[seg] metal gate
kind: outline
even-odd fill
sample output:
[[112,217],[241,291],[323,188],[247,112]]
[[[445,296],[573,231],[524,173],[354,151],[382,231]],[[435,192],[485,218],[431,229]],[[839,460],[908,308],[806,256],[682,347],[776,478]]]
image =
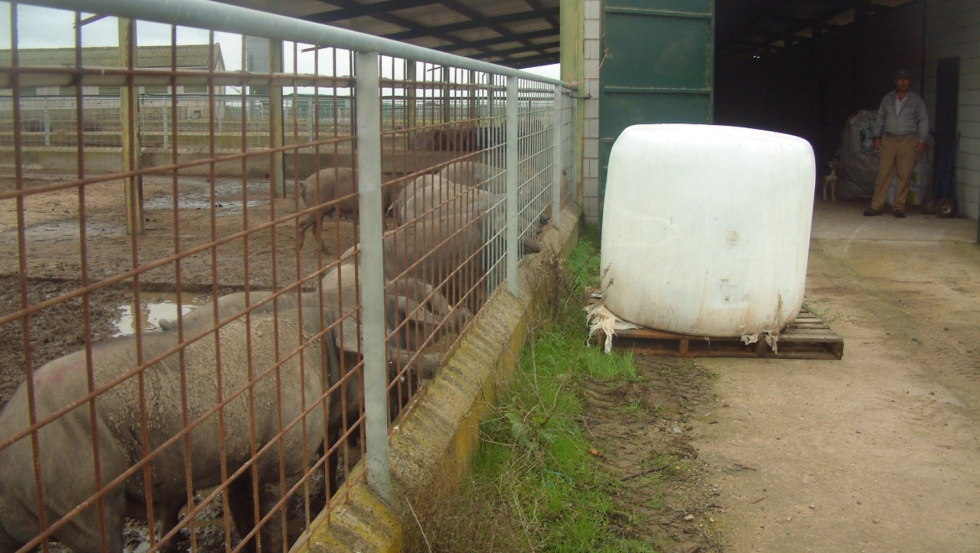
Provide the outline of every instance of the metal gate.
[[601,217],[609,155],[614,141],[627,126],[644,123],[711,123],[713,118],[713,66],[714,0],[605,0],[603,35],[607,54],[600,77],[600,183],[599,196]]

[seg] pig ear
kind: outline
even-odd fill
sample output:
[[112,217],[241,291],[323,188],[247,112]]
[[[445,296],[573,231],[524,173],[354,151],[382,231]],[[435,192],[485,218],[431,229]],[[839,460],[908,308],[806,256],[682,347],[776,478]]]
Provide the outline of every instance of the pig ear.
[[442,293],[431,285],[419,279],[412,277],[403,277],[399,282],[400,292],[407,294],[411,291],[416,291],[419,293],[417,297],[429,298],[427,301],[429,310],[433,313],[444,317],[449,314],[449,305],[448,301]]
[[419,324],[423,324],[435,326],[439,325],[439,319],[433,314],[420,306],[420,304],[410,299],[403,296],[397,296],[397,308],[404,318]]
[[521,240],[523,247],[525,253],[537,253],[541,251],[542,247],[539,241],[529,237],[523,237]]
[[440,366],[440,358],[438,354],[421,354],[417,359],[417,365],[416,367],[419,372],[419,377],[424,380],[431,380],[438,374]]
[[334,339],[336,346],[348,352],[357,353],[362,349],[358,336],[357,320],[353,316],[343,317],[339,329],[334,329]]
[[[328,380],[332,379],[334,375],[340,375],[340,367],[339,367],[341,352],[339,349],[339,341],[335,338],[339,334],[335,329],[333,332],[334,338],[333,343],[325,337],[322,339],[324,351],[326,358],[326,376]],[[323,311],[323,315],[322,324],[327,325],[333,324],[336,320],[336,312]]]

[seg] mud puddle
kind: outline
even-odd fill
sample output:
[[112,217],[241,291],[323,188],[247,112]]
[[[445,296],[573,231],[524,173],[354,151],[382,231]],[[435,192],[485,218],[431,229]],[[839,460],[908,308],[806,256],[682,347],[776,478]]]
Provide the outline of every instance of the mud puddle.
[[[169,293],[145,293],[140,294],[141,304],[137,314],[132,304],[126,304],[119,307],[119,316],[113,323],[117,329],[114,336],[123,336],[135,334],[136,328],[136,321],[138,316],[141,328],[145,331],[153,331],[160,330],[160,319],[169,320],[176,319],[178,310],[177,294]],[[193,294],[181,294],[180,309],[183,315],[209,301],[209,296]]]

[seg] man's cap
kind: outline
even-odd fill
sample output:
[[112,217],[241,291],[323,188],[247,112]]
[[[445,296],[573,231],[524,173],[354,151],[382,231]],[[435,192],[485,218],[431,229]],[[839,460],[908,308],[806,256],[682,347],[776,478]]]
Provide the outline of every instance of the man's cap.
[[897,70],[895,74],[895,78],[896,80],[901,79],[910,79],[910,74],[905,70]]

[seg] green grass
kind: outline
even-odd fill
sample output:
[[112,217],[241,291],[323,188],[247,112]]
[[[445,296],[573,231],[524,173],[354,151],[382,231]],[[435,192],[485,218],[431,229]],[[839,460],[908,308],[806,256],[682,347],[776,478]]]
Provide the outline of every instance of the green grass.
[[[539,316],[508,392],[501,398],[492,415],[481,425],[482,441],[470,478],[450,503],[427,509],[421,524],[427,540],[414,551],[465,552],[540,552],[544,553],[621,552],[653,553],[660,550],[649,544],[615,534],[613,518],[630,517],[611,500],[622,481],[608,475],[597,458],[587,430],[582,425],[582,403],[579,399],[588,380],[637,380],[637,371],[631,355],[615,351],[607,355],[594,341],[591,347],[585,322],[586,288],[599,284],[598,240],[594,229],[587,229],[585,236],[566,262],[550,261],[555,287]],[[655,471],[650,478],[663,478]],[[642,409],[638,402],[632,409]]]
[[591,443],[581,424],[582,407],[579,397],[583,378],[635,380],[637,376],[631,355],[616,352],[604,354],[601,347],[588,346],[588,333],[585,323],[586,288],[599,282],[599,258],[595,232],[588,233],[561,268],[557,269],[556,288],[532,338],[524,350],[520,369],[507,395],[501,400],[494,417],[483,424],[484,442],[474,467],[473,481],[490,483],[509,504],[536,551],[579,553],[583,551],[654,551],[644,544],[620,538],[610,532],[609,518],[614,507],[608,490],[614,485],[593,456]]

